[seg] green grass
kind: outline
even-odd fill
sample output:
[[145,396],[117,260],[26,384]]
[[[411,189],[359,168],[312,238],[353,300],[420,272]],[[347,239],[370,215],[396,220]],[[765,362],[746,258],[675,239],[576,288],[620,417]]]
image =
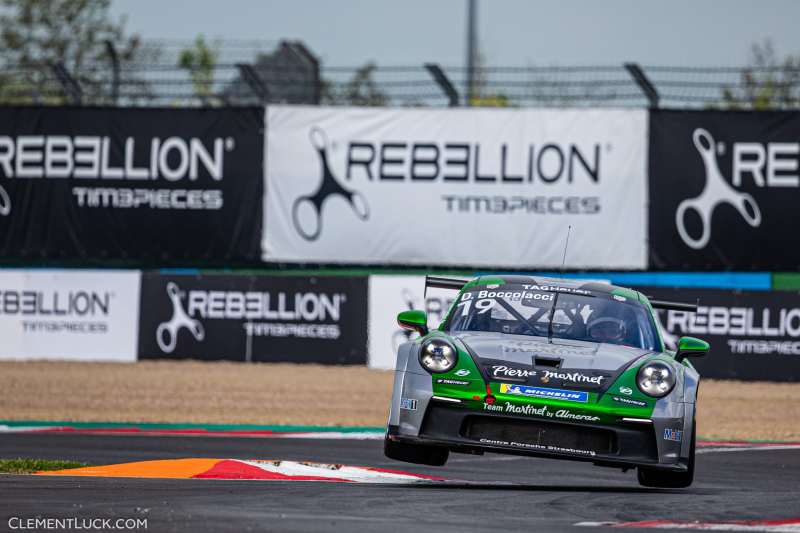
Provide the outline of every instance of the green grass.
[[76,468],[87,466],[87,464],[81,462],[65,460],[52,460],[21,458],[15,459],[0,459],[0,473],[11,474],[24,474],[42,471],[58,470]]

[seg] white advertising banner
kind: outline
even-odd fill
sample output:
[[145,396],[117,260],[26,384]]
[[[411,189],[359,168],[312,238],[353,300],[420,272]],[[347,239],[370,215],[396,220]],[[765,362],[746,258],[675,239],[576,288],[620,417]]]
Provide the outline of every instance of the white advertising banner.
[[435,328],[439,326],[453,300],[459,294],[455,290],[428,288],[426,299],[424,295],[425,276],[374,275],[369,277],[368,358],[368,367],[380,369],[394,369],[397,351],[400,344],[417,336],[416,333],[401,329],[398,325],[396,318],[401,311],[413,309],[426,310],[428,317],[428,328]]
[[135,361],[137,351],[140,275],[139,271],[33,270],[0,270],[0,360],[29,360],[33,359],[99,361]]
[[561,267],[568,227],[572,226],[566,258],[566,268],[639,269],[646,268],[646,184],[647,110],[539,109],[426,109],[334,108],[297,106],[268,106],[267,116],[263,259],[269,262],[296,262],[449,265],[524,268]]

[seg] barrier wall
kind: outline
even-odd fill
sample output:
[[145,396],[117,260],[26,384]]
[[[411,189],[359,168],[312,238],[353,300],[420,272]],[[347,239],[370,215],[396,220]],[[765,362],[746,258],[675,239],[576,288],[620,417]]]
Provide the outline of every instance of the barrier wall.
[[259,263],[414,265],[526,270],[556,268],[594,270],[793,271],[800,265],[800,250],[794,230],[800,177],[800,112],[753,112],[563,109],[428,109],[334,108],[278,105],[264,108],[177,109],[0,107],[0,253],[4,261],[20,264],[175,265],[255,265]]
[[[45,359],[131,362],[140,359],[185,359],[336,364],[367,364],[372,368],[393,369],[398,346],[415,335],[397,327],[396,314],[405,309],[425,309],[431,329],[439,326],[456,293],[442,289],[424,290],[424,276],[333,276],[251,275],[224,273],[185,274],[161,272],[58,270],[0,270],[0,359]],[[800,379],[800,294],[796,291],[732,290],[726,288],[690,287],[680,288],[640,285],[635,288],[654,298],[691,302],[701,299],[697,314],[659,310],[658,317],[668,345],[673,348],[679,336],[695,336],[708,340],[712,346],[711,356],[695,362],[704,377],[780,381]],[[587,278],[602,279],[601,273]]]
[[182,109],[84,108],[26,108],[0,107],[0,256],[7,260],[30,263],[53,262],[162,264],[180,262],[222,263],[254,261],[260,256],[261,212],[263,189],[263,109],[256,108]]

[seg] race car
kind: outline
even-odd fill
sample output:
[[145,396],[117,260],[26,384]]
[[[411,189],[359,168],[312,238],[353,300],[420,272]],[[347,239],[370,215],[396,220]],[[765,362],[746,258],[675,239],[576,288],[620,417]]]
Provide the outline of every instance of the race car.
[[459,291],[439,328],[428,331],[425,311],[407,310],[398,315],[399,326],[418,332],[420,336],[398,348],[392,398],[384,451],[387,458],[426,465],[445,465],[450,452],[477,454],[488,452],[593,462],[597,466],[637,469],[639,484],[654,487],[688,487],[693,482],[695,459],[695,417],[699,375],[688,359],[707,355],[710,344],[688,336],[679,339],[676,351],[666,350],[654,308],[694,312],[696,305],[652,300],[637,291],[600,282],[521,276],[497,275],[465,280],[427,276],[425,285]]

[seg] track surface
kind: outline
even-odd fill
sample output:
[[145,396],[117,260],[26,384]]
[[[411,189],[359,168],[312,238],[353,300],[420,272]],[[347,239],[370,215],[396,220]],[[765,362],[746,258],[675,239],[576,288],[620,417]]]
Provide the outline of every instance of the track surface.
[[56,434],[0,434],[0,458],[27,457],[79,460],[94,464],[186,457],[211,457],[303,460],[400,469],[478,483],[474,484],[424,485],[368,485],[310,482],[72,478],[21,476],[0,476],[0,530],[7,530],[9,516],[27,517],[148,518],[148,531],[451,531],[461,533],[472,531],[598,531],[574,526],[576,522],[593,521],[782,519],[800,517],[800,450],[762,450],[699,454],[695,485],[687,490],[657,490],[638,487],[634,471],[626,473],[583,463],[494,455],[480,457],[452,454],[446,468],[431,468],[394,462],[383,458],[381,441],[322,440],[258,438],[112,436]]

